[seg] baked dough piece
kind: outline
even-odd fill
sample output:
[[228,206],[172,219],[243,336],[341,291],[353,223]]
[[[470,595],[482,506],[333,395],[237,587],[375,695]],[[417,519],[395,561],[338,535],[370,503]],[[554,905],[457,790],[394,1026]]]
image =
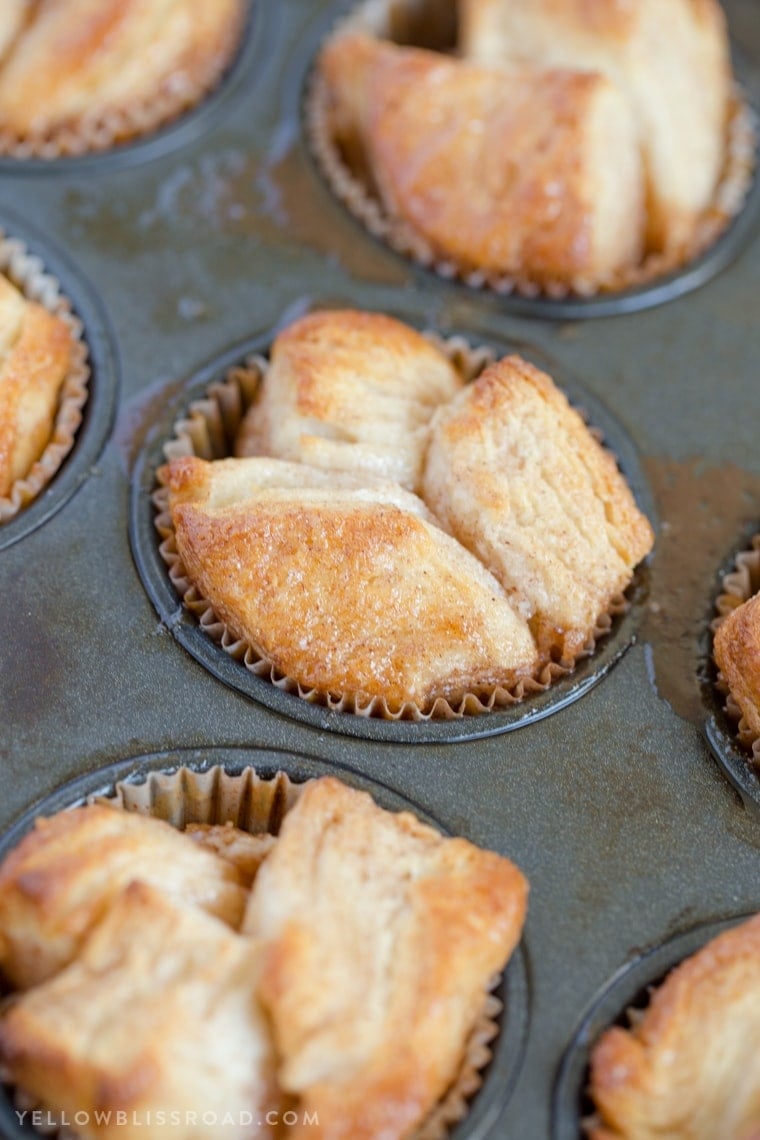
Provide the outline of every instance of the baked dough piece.
[[163,93],[202,90],[221,70],[237,40],[245,8],[243,0],[101,0],[41,0],[33,7],[27,28],[16,43],[0,73],[0,126],[19,136],[44,134],[113,112],[143,106]]
[[83,1140],[147,1140],[176,1135],[191,1140],[247,1140],[254,1135],[272,1135],[266,1115],[279,1107],[269,1035],[256,996],[259,948],[195,908],[182,906],[143,883],[133,883],[122,892],[87,940],[76,961],[50,981],[20,997],[0,1021],[0,1058],[12,1081],[49,1109],[65,1113]]
[[0,275],[0,496],[7,495],[15,481],[23,477],[42,454],[52,434],[60,390],[70,365],[72,349],[72,335],[66,323],[35,302],[26,300],[8,280]]
[[603,76],[524,66],[505,71],[351,34],[332,39],[322,53],[319,64],[331,97],[333,125],[349,156],[360,146],[387,211],[423,236],[438,256],[453,259],[460,267],[528,276],[537,283],[592,283],[638,262],[643,249],[644,185],[635,122],[624,96]]
[[22,31],[31,12],[35,0],[4,0],[0,7],[0,65]]
[[232,864],[240,874],[241,880],[246,887],[250,887],[261,865],[276,842],[275,836],[270,834],[253,834],[241,830],[230,824],[218,825],[199,824],[195,823],[185,827],[184,834],[204,848],[212,851]]
[[641,1021],[630,1031],[612,1027],[599,1041],[592,1052],[590,1090],[600,1116],[589,1132],[593,1140],[754,1140],[760,1133],[760,1055],[756,1046],[760,1038],[760,915],[719,936],[672,972],[655,992]]
[[280,1064],[278,1075],[282,1089],[301,1097],[301,1116],[318,1113],[319,1127],[295,1126],[292,1135],[320,1140],[391,1140],[411,1135],[461,1069],[466,1039],[480,1012],[489,978],[504,967],[521,934],[528,886],[520,871],[507,860],[460,839],[446,839],[408,813],[396,814],[382,810],[367,796],[329,777],[308,783],[298,803],[286,817],[276,846],[258,876],[244,925],[246,932],[266,940],[260,997],[271,1018]]
[[350,310],[307,314],[278,335],[272,349],[270,367],[258,398],[245,417],[236,450],[238,456],[265,455],[327,468],[364,471],[402,484],[410,490],[418,490],[430,419],[435,408],[452,397],[463,386],[463,379],[443,352],[406,324],[384,315]]
[[462,44],[465,55],[483,65],[514,65],[526,63],[604,73],[624,91],[637,121],[648,182],[649,244],[652,249],[677,250],[688,244],[697,221],[712,199],[724,160],[731,74],[725,16],[716,0],[472,0],[459,0]]
[[494,364],[434,418],[424,478],[424,498],[462,544],[475,553],[501,583],[514,607],[529,623],[541,653],[576,657],[590,636],[600,615],[606,612],[613,597],[628,586],[635,566],[651,549],[653,536],[612,456],[595,441],[583,421],[548,376],[515,355]]
[[48,979],[74,958],[87,934],[122,888],[135,879],[159,885],[167,892],[208,911],[235,927],[240,924],[247,897],[244,875],[229,862],[197,845],[166,822],[94,804],[38,820],[33,829],[0,865],[0,968],[16,988],[26,988]]
[[326,693],[383,697],[394,710],[408,701],[427,708],[439,697],[455,700],[465,693],[510,683],[536,665],[536,651],[526,623],[515,615],[495,579],[434,522],[421,501],[398,486],[271,459],[204,460],[185,458],[172,461],[159,475],[168,483],[177,547],[189,577],[235,635],[246,639],[258,653],[304,688]]
[[725,678],[731,693],[751,731],[760,738],[760,593],[734,610],[721,624],[716,633],[714,643],[714,655],[718,666]]

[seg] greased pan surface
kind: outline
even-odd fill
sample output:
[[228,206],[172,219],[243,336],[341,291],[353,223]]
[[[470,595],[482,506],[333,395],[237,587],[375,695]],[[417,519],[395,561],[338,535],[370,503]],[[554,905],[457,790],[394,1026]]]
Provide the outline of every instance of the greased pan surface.
[[[450,829],[511,856],[532,881],[525,947],[529,993],[528,1036],[519,1077],[499,1119],[488,1124],[491,1140],[550,1140],[554,1076],[584,1009],[621,966],[680,931],[756,909],[760,829],[713,759],[703,728],[716,711],[702,683],[707,628],[720,570],[760,519],[759,244],[757,225],[747,225],[737,258],[699,290],[644,311],[586,320],[528,318],[508,300],[440,281],[377,243],[333,199],[305,148],[299,115],[303,81],[318,41],[347,5],[319,0],[259,1],[244,53],[211,108],[122,153],[47,165],[4,162],[0,167],[0,221],[50,264],[93,323],[93,340],[107,348],[101,371],[116,408],[111,434],[104,426],[72,493],[57,510],[0,552],[0,822],[3,826],[58,784],[111,762],[177,749],[266,747],[336,762],[396,790]],[[161,621],[133,563],[128,530],[130,496],[136,468],[158,443],[170,408],[184,406],[183,380],[311,307],[335,304],[377,309],[470,341],[517,348],[562,378],[572,376],[629,440],[658,536],[632,646],[601,681],[568,707],[507,733],[466,740],[442,733],[433,740],[353,738],[266,706],[220,681],[190,655]],[[731,30],[756,105],[760,88],[760,11],[752,0],[726,0]]]

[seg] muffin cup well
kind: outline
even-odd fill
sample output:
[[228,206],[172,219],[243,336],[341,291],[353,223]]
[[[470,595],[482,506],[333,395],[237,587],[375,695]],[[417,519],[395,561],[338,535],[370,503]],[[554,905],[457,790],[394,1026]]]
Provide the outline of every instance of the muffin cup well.
[[[734,568],[722,578],[721,591],[716,600],[715,607],[717,616],[711,624],[713,634],[731,613],[760,591],[760,534],[755,534],[748,548],[737,555]],[[738,741],[750,754],[756,769],[760,773],[760,738],[751,729],[744,718],[722,673],[718,670],[716,687],[724,703],[724,711],[735,730]]]
[[111,108],[98,113],[85,113],[75,122],[64,123],[49,129],[19,134],[0,126],[0,156],[24,160],[29,159],[52,160],[102,152],[124,143],[140,139],[171,123],[196,106],[217,87],[230,66],[243,37],[247,16],[247,4],[244,3],[238,18],[232,22],[217,53],[205,59],[194,76],[169,74],[149,95],[132,101],[119,108]]
[[590,1056],[594,1045],[606,1030],[616,1024],[625,1030],[640,1021],[655,989],[664,982],[671,971],[700,950],[709,942],[754,915],[744,914],[699,924],[637,955],[620,968],[601,988],[583,1014],[565,1051],[558,1070],[553,1092],[551,1140],[583,1140],[591,1126],[598,1125],[594,1104],[588,1093]]
[[22,241],[6,237],[0,230],[0,270],[27,298],[40,304],[67,324],[72,334],[72,353],[68,371],[61,387],[52,435],[40,457],[23,477],[13,483],[7,496],[0,498],[0,525],[10,520],[33,501],[53,478],[72,449],[83,417],[83,409],[87,399],[91,371],[82,322],[73,311],[71,303],[63,293],[57,278],[46,272],[41,259],[29,253]]
[[[486,270],[472,270],[451,259],[441,258],[423,236],[401,219],[390,215],[362,170],[350,164],[335,137],[326,85],[315,68],[307,88],[304,112],[306,133],[312,151],[332,191],[373,237],[446,280],[455,279],[475,289],[487,288],[498,294],[545,300],[585,299],[643,289],[688,266],[713,246],[745,206],[756,168],[757,121],[738,83],[731,93],[723,170],[711,204],[704,213],[687,248],[673,253],[649,253],[639,265],[621,270],[594,282],[580,276],[569,284],[560,280],[539,284],[527,274],[499,274]],[[440,50],[453,50],[455,21],[450,0],[363,0],[334,27],[332,37],[349,32],[365,32],[378,38]]]
[[[282,673],[245,640],[235,636],[189,579],[177,549],[175,533],[168,506],[168,489],[159,485],[153,496],[156,513],[155,526],[161,538],[160,555],[167,567],[174,588],[203,631],[254,675],[267,680],[279,689],[336,712],[351,713],[364,718],[418,721],[460,719],[512,707],[531,695],[546,692],[554,682],[571,674],[578,660],[592,656],[599,640],[610,632],[614,618],[628,611],[628,602],[622,594],[612,599],[608,612],[601,615],[591,636],[576,658],[542,663],[534,675],[520,679],[512,686],[464,693],[455,704],[441,697],[424,708],[411,700],[391,707],[384,698],[363,693],[323,693],[302,687],[298,681]],[[268,370],[267,360],[254,354],[208,389],[207,398],[191,403],[187,416],[176,422],[174,437],[163,446],[166,460],[192,455],[208,460],[222,459],[233,454],[234,441],[245,414]],[[446,340],[426,333],[451,360],[467,382],[475,378],[494,357],[490,350],[471,347],[461,336]]]
[[[191,824],[231,825],[251,833],[277,835],[285,815],[297,803],[304,785],[293,781],[284,769],[263,777],[251,766],[232,773],[219,764],[201,771],[184,766],[168,771],[150,771],[145,782],[117,781],[110,792],[88,796],[86,801],[109,804],[115,808],[160,819],[181,830]],[[460,1070],[446,1093],[413,1136],[413,1140],[442,1140],[468,1112],[468,1102],[483,1083],[483,1072],[493,1057],[489,1044],[498,1036],[502,1002],[492,991],[502,979],[498,976],[492,980],[484,997],[482,1009],[468,1036]],[[12,1089],[14,1104],[18,1112],[41,1112],[42,1125],[30,1134],[56,1135],[57,1140],[77,1140],[77,1134],[68,1124],[20,1090]]]

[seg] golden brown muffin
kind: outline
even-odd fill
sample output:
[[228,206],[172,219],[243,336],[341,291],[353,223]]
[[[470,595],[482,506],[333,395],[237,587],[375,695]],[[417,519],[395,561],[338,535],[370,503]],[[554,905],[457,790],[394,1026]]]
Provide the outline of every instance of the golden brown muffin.
[[711,203],[724,162],[731,74],[726,20],[717,0],[524,0],[459,0],[462,44],[465,56],[482,65],[513,67],[525,63],[601,73],[615,83],[628,100],[637,125],[646,168],[650,248],[658,250],[680,249],[689,243],[699,217]]
[[213,462],[186,458],[172,461],[159,475],[168,483],[177,547],[188,576],[235,635],[246,639],[260,655],[303,688],[333,694],[378,696],[397,709],[408,701],[427,708],[439,697],[457,700],[462,694],[509,683],[535,667],[536,651],[526,623],[515,615],[496,580],[432,520],[422,501],[396,485],[271,459],[242,459]]
[[0,127],[16,136],[44,135],[110,114],[145,106],[167,94],[182,96],[186,91],[199,94],[221,71],[237,41],[246,7],[245,0],[142,0],[39,0],[30,10],[26,26],[13,45],[0,72]]
[[0,1022],[0,1059],[11,1080],[47,1108],[66,1114],[82,1140],[153,1140],[174,1135],[201,1140],[247,1140],[253,1135],[273,1135],[266,1118],[279,1107],[270,1037],[256,997],[259,949],[198,909],[184,906],[143,883],[132,883],[115,900],[72,964],[53,979],[16,999]]
[[353,311],[313,312],[290,325],[278,335],[272,347],[269,370],[255,403],[246,415],[236,447],[237,456],[265,455],[332,469],[362,471],[400,483],[412,492],[418,490],[431,413],[460,389],[464,381],[443,352],[410,327],[386,315]]
[[60,390],[70,366],[72,351],[72,334],[67,324],[35,302],[26,300],[7,279],[0,275],[0,496],[7,495],[15,481],[25,476],[42,454],[52,435]]
[[202,908],[235,927],[239,926],[246,900],[245,877],[232,863],[201,847],[163,821],[92,804],[36,821],[35,827],[0,865],[0,969],[16,988],[29,988],[51,977],[74,958],[88,933],[124,886],[137,880],[161,886],[167,893]]
[[760,915],[717,937],[672,972],[654,994],[641,1020],[630,1030],[614,1027],[604,1034],[592,1051],[590,1089],[599,1117],[590,1130],[592,1140],[726,1140],[755,1140],[760,1132],[760,1065],[756,1043],[760,1040]]
[[625,97],[602,75],[524,66],[505,71],[351,34],[332,39],[321,54],[319,66],[329,92],[334,130],[349,155],[361,149],[386,210],[424,238],[438,258],[451,258],[460,268],[528,276],[538,284],[591,285],[639,261],[643,249],[644,185],[636,126]]
[[714,654],[716,661],[743,716],[752,732],[760,738],[760,593],[734,610],[721,624],[716,633],[714,643]]
[[652,549],[653,533],[612,457],[597,442],[550,377],[515,355],[492,365],[434,418],[423,483],[425,500],[464,546],[475,554],[501,583],[517,612],[529,623],[541,653],[576,657],[591,636],[598,618],[607,611],[613,598],[628,586],[635,566]]
[[408,813],[395,814],[382,810],[366,795],[328,777],[309,784],[285,820],[276,846],[259,873],[243,929],[265,942],[260,998],[270,1016],[280,1062],[278,1077],[283,1090],[298,1095],[305,1114],[318,1114],[319,1126],[295,1125],[292,1135],[320,1140],[389,1140],[411,1136],[461,1068],[466,1040],[481,1008],[489,979],[505,965],[520,937],[526,906],[527,882],[512,862],[458,839],[446,839]]

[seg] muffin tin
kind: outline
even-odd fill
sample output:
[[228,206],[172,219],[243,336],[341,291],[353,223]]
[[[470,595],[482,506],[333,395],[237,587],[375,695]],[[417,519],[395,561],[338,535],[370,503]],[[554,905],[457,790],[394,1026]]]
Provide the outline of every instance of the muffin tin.
[[[545,303],[472,291],[415,267],[368,236],[325,186],[304,141],[300,102],[316,46],[348,5],[334,0],[291,0],[287,5],[255,4],[248,40],[224,85],[208,103],[160,134],[110,154],[52,162],[0,161],[0,224],[24,240],[61,282],[84,321],[94,366],[94,390],[75,450],[44,496],[0,532],[0,764],[3,777],[0,827],[73,777],[75,797],[92,789],[91,773],[115,762],[119,775],[189,759],[205,765],[214,749],[285,750],[304,774],[323,763],[345,769],[350,782],[376,781],[456,833],[513,857],[532,883],[522,954],[527,1026],[522,1061],[494,1071],[499,1095],[481,1116],[477,1101],[456,1134],[464,1140],[550,1140],[556,1074],[583,1012],[609,977],[679,931],[756,910],[760,830],[712,756],[706,733],[717,708],[705,684],[706,636],[721,569],[760,521],[760,458],[757,452],[760,248],[752,203],[716,253],[721,271],[699,290],[678,297],[695,266],[648,310],[632,313],[625,298],[605,299],[603,320],[592,303]],[[548,369],[602,428],[657,529],[657,544],[623,640],[630,647],[572,702],[508,726],[496,721],[385,725],[360,734],[322,711],[297,716],[290,705],[227,685],[196,659],[177,599],[155,596],[148,498],[153,468],[176,415],[218,367],[267,346],[274,330],[309,307],[332,305],[373,308],[469,341],[520,351]],[[725,0],[749,96],[760,102],[760,14],[753,0]],[[563,1139],[581,1135],[576,1102],[564,1102]],[[6,1115],[0,1136],[21,1135]]]

